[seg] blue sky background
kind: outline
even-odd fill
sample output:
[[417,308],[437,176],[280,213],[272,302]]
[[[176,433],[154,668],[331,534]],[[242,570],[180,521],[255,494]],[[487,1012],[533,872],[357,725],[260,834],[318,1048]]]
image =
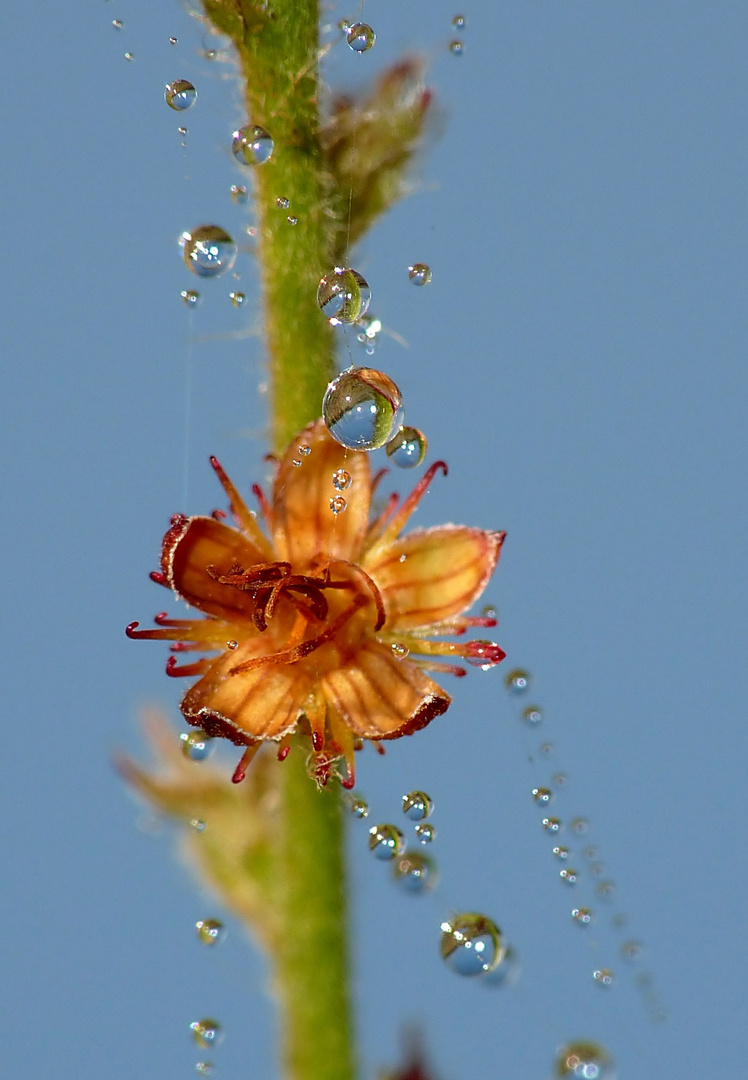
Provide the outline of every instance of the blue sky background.
[[[338,43],[325,62],[333,87],[368,78],[405,50],[427,56],[444,123],[414,175],[414,191],[366,241],[353,261],[373,287],[372,311],[410,347],[385,336],[375,361],[402,386],[408,416],[451,467],[421,506],[419,525],[453,520],[508,530],[502,563],[486,597],[500,608],[499,642],[534,678],[528,699],[546,710],[542,732],[527,734],[497,672],[475,673],[454,688],[455,706],[424,732],[358,762],[373,821],[401,820],[400,795],[421,786],[434,797],[440,885],[429,898],[404,896],[366,850],[366,823],[350,822],[362,1076],[395,1061],[401,1026],[420,1021],[440,1080],[548,1079],[556,1046],[574,1036],[597,1038],[611,1049],[621,1078],[741,1075],[746,1057],[744,1009],[746,857],[745,475],[748,13],[725,0],[468,2],[463,57],[448,53],[456,5],[438,0],[392,4],[370,0],[362,14],[379,34],[374,50],[360,57]],[[240,279],[198,283],[181,264],[176,239],[183,229],[214,221],[238,235],[252,217],[229,200],[229,186],[242,180],[227,148],[241,113],[230,66],[197,55],[212,43],[173,0],[94,0],[80,5],[17,5],[3,16],[3,467],[4,857],[3,1011],[9,1025],[2,1056],[8,1077],[189,1077],[198,1058],[187,1025],[203,1014],[220,1018],[227,1038],[212,1056],[221,1078],[274,1076],[274,1035],[265,964],[230,918],[226,945],[211,952],[196,942],[194,920],[221,913],[173,856],[168,827],[152,836],[110,765],[115,748],[144,753],[135,716],[143,703],[160,702],[175,716],[180,686],[165,679],[160,648],[127,641],[124,624],[149,618],[163,602],[149,578],[170,513],[209,511],[220,497],[206,457],[215,452],[242,486],[262,476],[263,357],[252,256],[239,256]],[[460,908],[494,916],[521,956],[522,976],[512,988],[494,989],[452,975],[437,957],[439,921]],[[577,889],[562,885],[529,790],[562,770],[570,779],[554,805],[564,821],[583,813],[618,892],[610,903],[599,901],[582,855]],[[191,77],[200,98],[183,118],[164,105],[164,83]],[[431,263],[434,282],[418,290],[406,278],[413,260]],[[568,914],[578,902],[594,905],[599,919],[583,931]],[[669,1019],[653,1023],[655,1004],[634,980],[646,972]],[[617,950],[630,937],[646,946],[638,966],[624,963]],[[616,970],[616,985],[601,991],[590,974],[602,964]],[[193,317],[178,293],[197,286],[205,299]],[[185,392],[192,363],[191,423],[185,450]],[[250,297],[240,312],[227,299],[235,286]],[[354,10],[333,7],[329,26]]]

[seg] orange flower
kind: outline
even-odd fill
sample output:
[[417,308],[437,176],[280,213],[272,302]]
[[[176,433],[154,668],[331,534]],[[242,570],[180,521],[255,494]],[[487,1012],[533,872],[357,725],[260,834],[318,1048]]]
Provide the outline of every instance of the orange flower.
[[444,462],[434,462],[402,505],[392,494],[383,513],[369,522],[371,496],[379,477],[372,481],[367,453],[346,451],[319,420],[305,429],[291,444],[277,470],[271,503],[254,485],[267,537],[216,459],[210,460],[227,494],[237,528],[222,523],[220,510],[211,517],[175,516],[162,544],[161,571],[150,576],[204,614],[202,618],[173,620],[163,613],[156,616],[157,629],[141,630],[135,622],[126,627],[128,636],[172,641],[172,652],[219,652],[180,667],[172,654],[166,665],[171,676],[200,676],[184,697],[180,708],[188,723],[247,748],[232,778],[238,783],[263,740],[278,741],[281,760],[300,721],[309,729],[315,754],[312,773],[325,784],[338,757],[346,759],[345,787],[354,786],[354,752],[366,740],[388,740],[412,733],[446,711],[452,699],[425,672],[466,673],[464,668],[432,658],[456,655],[483,669],[497,664],[505,655],[498,645],[488,641],[449,642],[444,636],[464,634],[469,627],[494,627],[496,619],[462,615],[480,595],[494,570],[505,533],[448,525],[399,535],[438,470],[448,471]]

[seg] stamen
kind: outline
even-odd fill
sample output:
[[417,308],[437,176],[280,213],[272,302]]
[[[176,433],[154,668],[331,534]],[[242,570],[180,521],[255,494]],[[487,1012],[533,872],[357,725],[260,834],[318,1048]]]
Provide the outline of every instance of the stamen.
[[215,520],[219,522],[224,521],[227,517],[227,513],[219,509],[214,509],[211,513],[211,517]]
[[258,502],[262,516],[268,528],[273,531],[273,521],[274,517],[272,507],[267,499],[262,488],[257,484],[252,484],[252,491]]
[[195,676],[204,674],[211,662],[205,659],[189,664],[179,666],[175,655],[168,656],[166,664],[166,674],[172,677]]
[[371,483],[370,497],[374,496],[379,485],[384,478],[391,471],[387,468],[381,468],[374,476]]
[[368,550],[378,539],[388,520],[395,511],[399,503],[400,499],[399,495],[393,491],[389,497],[386,505],[384,509],[370,525],[367,532],[364,543],[364,551]]
[[246,504],[216,458],[211,455],[210,462],[229,498],[229,502],[232,513],[240,526],[257,547],[268,559],[272,559],[273,551],[267,539],[257,523],[255,515],[251,513]]
[[463,677],[467,675],[466,669],[459,666],[442,662],[436,661],[415,659],[413,662],[422,670],[436,673],[449,674],[459,677]]
[[[383,599],[380,590],[372,578],[357,564],[344,560],[334,560],[328,565],[344,565],[362,577],[365,583],[371,592],[377,611],[377,618],[374,628],[376,632],[383,627],[386,620],[386,613]],[[341,587],[338,583],[329,582],[329,587]]]
[[154,571],[149,574],[150,579],[154,582],[165,587],[169,588],[169,586],[165,574],[159,571]]
[[248,745],[235,769],[231,779],[232,783],[237,784],[244,780],[246,776],[246,771],[262,744],[260,740]]
[[392,518],[377,543],[381,545],[393,542],[402,530],[427,490],[437,471],[441,470],[446,477],[448,473],[448,465],[442,461],[436,461],[429,468]]

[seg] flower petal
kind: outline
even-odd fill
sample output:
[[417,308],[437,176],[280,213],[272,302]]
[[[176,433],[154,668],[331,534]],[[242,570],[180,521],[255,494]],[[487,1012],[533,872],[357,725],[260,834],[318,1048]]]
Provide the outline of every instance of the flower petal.
[[390,739],[409,734],[425,726],[435,717],[445,712],[451,701],[450,697],[411,661],[396,659],[389,648],[373,640],[366,640],[347,663],[322,676],[320,680],[323,692],[329,703],[356,734],[368,739]]
[[211,735],[221,735],[240,745],[255,739],[279,739],[293,728],[303,710],[305,701],[313,687],[313,680],[300,664],[274,664],[230,675],[230,670],[238,664],[262,653],[265,641],[258,639],[240,646],[238,650],[225,652],[211,664],[209,671],[185,694],[181,706],[182,713],[190,723],[196,724]]
[[189,604],[208,614],[230,622],[252,623],[253,602],[250,594],[232,586],[218,582],[208,571],[209,565],[219,574],[228,574],[232,567],[239,566],[244,570],[264,561],[264,555],[239,531],[206,517],[192,517],[166,533],[162,555],[162,567],[168,584]]
[[[330,436],[322,419],[303,430],[292,442],[279,468],[273,489],[274,537],[278,558],[290,561],[296,570],[308,567],[317,556],[356,560],[368,523],[371,484],[369,464],[366,453],[347,450]],[[344,469],[351,477],[350,487],[341,492],[333,486],[333,473]],[[331,508],[331,500],[342,495],[347,507],[336,515]],[[309,447],[307,456],[300,455],[298,447]],[[298,467],[293,465],[294,460],[302,462]]]
[[505,534],[454,525],[447,525],[426,530],[417,530],[383,548],[375,549],[362,559],[362,566],[378,585],[387,613],[386,630],[407,631],[428,626],[451,618],[468,609],[481,594],[494,570]]

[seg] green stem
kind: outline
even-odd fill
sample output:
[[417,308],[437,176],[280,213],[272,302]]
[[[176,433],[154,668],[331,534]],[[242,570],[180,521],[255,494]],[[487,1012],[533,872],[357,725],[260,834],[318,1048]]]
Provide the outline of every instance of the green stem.
[[[337,232],[320,143],[317,98],[318,12],[316,0],[273,0],[271,19],[262,4],[244,0],[205,0],[207,13],[219,30],[230,35],[238,51],[246,93],[247,122],[265,127],[275,142],[271,159],[253,170],[265,321],[271,381],[273,450],[280,454],[303,426],[320,415],[322,396],[334,370],[334,338],[316,302],[318,281],[333,265],[334,238]],[[279,1021],[287,1080],[351,1080],[354,1072],[345,893],[344,843],[340,788],[336,785],[321,793],[306,772],[303,748],[296,745],[280,771],[281,803],[272,890],[280,932],[273,955],[281,1010]],[[277,205],[288,198],[288,207]]]

